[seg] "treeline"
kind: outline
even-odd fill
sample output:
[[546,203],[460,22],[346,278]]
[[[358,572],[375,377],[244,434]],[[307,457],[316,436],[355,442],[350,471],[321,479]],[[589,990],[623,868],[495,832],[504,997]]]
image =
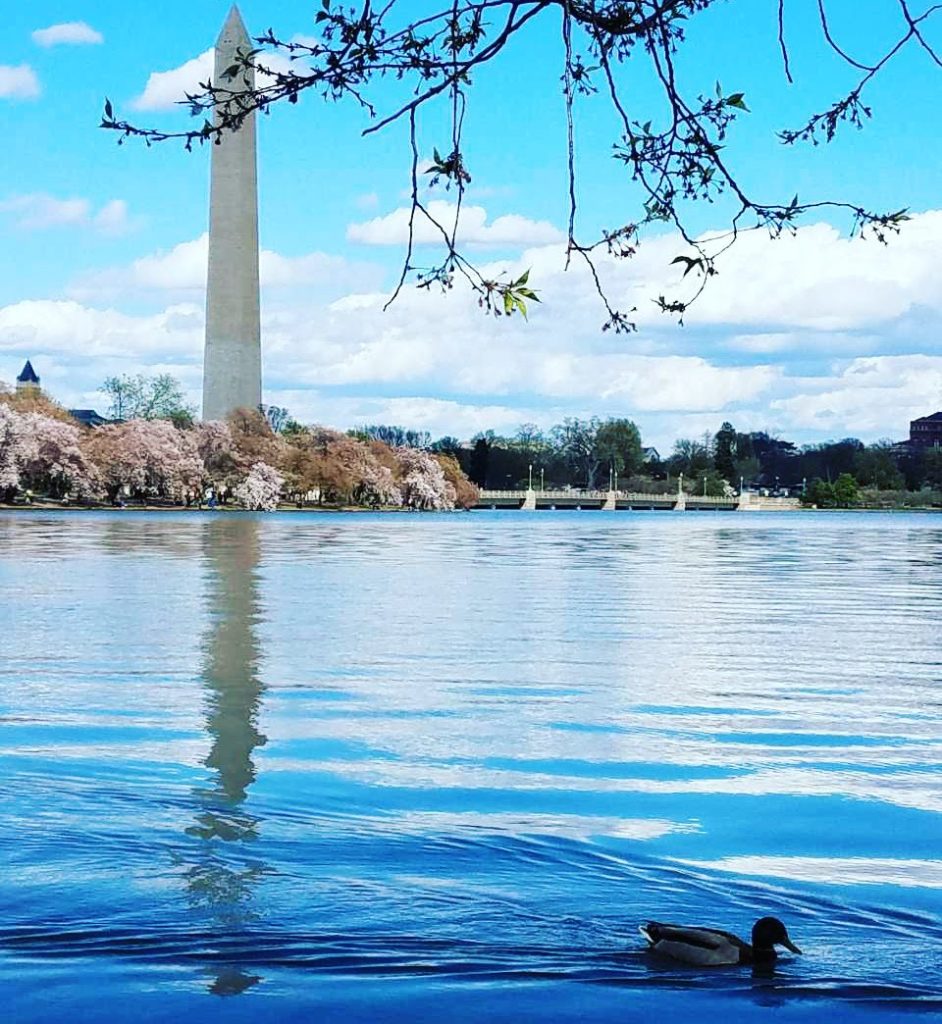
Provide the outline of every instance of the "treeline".
[[857,491],[898,492],[935,491],[942,487],[942,449],[923,448],[882,440],[868,445],[856,438],[802,445],[762,432],[742,433],[726,422],[715,435],[708,434],[698,440],[679,439],[664,467],[669,472],[682,472],[715,487],[718,481],[727,481],[738,488],[741,484],[794,494],[817,495],[819,504],[848,505],[858,501]]
[[[534,487],[608,488],[609,482],[623,490],[664,491],[682,485],[685,491],[717,496],[746,487],[793,495],[815,493],[821,505],[856,503],[859,490],[908,493],[942,489],[942,449],[920,449],[881,441],[868,445],[854,437],[802,446],[765,432],[742,432],[726,421],[717,432],[677,440],[666,456],[644,446],[638,427],[629,419],[568,419],[546,431],[524,423],[513,436],[503,436],[485,430],[463,446],[452,436],[433,441],[428,434],[413,434],[413,442],[453,456],[472,482],[486,489],[524,488],[532,481]],[[363,427],[363,436],[400,437],[401,427]]]
[[189,410],[159,404],[147,410],[151,414],[95,427],[80,426],[67,411],[38,392],[15,393],[0,387],[0,502],[44,496],[54,500],[87,502],[160,501],[190,505],[207,499],[215,503],[235,502],[248,509],[270,510],[283,500],[327,504],[441,510],[474,506],[478,493],[453,458],[443,453],[389,444],[369,437],[356,437],[325,428],[284,421],[279,433],[259,410],[238,410],[225,421],[196,422]]
[[[453,457],[471,481],[482,489],[524,489],[532,482],[534,487],[556,488],[567,486],[591,489],[606,488],[618,478],[619,487],[644,470],[646,457],[638,427],[629,419],[567,418],[546,432],[533,424],[523,424],[512,437],[501,436],[490,430],[477,434],[470,443],[462,444],[457,438],[448,436],[432,441],[429,435],[412,435],[417,443],[425,443],[431,451]],[[399,437],[402,428],[368,425],[357,432],[364,436],[379,438]]]

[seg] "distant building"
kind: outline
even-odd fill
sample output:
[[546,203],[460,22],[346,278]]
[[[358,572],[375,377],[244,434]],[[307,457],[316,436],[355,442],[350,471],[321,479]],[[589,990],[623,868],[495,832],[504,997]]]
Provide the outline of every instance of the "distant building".
[[658,462],[662,461],[659,453],[657,449],[653,447],[644,447],[642,450],[643,460],[642,460],[645,465],[653,462]]
[[84,426],[97,427],[117,422],[102,416],[92,409],[69,409],[68,411],[71,416]]
[[37,393],[41,390],[40,383],[40,379],[33,368],[31,362],[27,360],[21,372],[16,379],[16,391],[20,393],[29,392]]
[[910,437],[909,444],[913,447],[935,447],[942,446],[942,411],[911,421],[910,428]]

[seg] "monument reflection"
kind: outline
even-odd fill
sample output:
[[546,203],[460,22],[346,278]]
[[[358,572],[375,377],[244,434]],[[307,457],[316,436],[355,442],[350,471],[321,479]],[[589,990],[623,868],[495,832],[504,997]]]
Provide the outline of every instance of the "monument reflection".
[[[207,573],[206,608],[208,626],[203,643],[202,660],[206,728],[212,743],[204,764],[213,772],[205,784],[193,790],[199,812],[186,834],[201,841],[185,874],[188,898],[212,930],[236,931],[257,917],[252,905],[255,887],[268,869],[254,853],[261,820],[245,807],[249,789],[256,776],[252,753],[267,741],[257,724],[264,687],[260,677],[261,654],[257,628],[261,617],[258,570],[260,550],[259,523],[253,519],[226,515],[206,522],[203,543],[203,562]],[[237,994],[260,979],[231,966],[218,970],[210,990],[216,994]]]

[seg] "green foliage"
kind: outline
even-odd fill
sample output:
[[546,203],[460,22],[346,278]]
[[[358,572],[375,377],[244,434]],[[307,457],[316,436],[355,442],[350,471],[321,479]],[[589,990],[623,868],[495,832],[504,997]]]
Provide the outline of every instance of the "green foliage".
[[925,483],[934,488],[942,488],[942,448],[934,447],[926,451],[924,458],[924,479]]
[[851,508],[856,506],[859,502],[859,491],[858,484],[854,477],[848,473],[843,473],[838,478],[833,487],[834,495],[837,507],[844,508]]
[[858,452],[854,460],[854,475],[861,486],[871,486],[881,490],[894,490],[901,489],[905,483],[902,472],[898,469],[890,442],[879,442]]
[[804,504],[816,506],[820,508],[855,508],[859,503],[859,490],[857,482],[851,474],[843,472],[833,484],[817,478],[809,484],[802,499]]
[[195,408],[186,403],[181,383],[169,373],[152,376],[139,374],[108,377],[99,389],[110,398],[109,416],[114,419],[124,420],[137,419],[170,419],[180,426],[190,422],[195,414]]
[[609,419],[598,427],[596,435],[596,451],[602,464],[609,464],[618,475],[634,474],[642,467],[643,455],[640,431],[633,421],[626,419]]
[[669,471],[676,475],[682,473],[687,477],[691,478],[714,468],[714,464],[709,442],[711,437],[707,435],[703,440],[680,438],[675,442],[672,454],[668,460]]

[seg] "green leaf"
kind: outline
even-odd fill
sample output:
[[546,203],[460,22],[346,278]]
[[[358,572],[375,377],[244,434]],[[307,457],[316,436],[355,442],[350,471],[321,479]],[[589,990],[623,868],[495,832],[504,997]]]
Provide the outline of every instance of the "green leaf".
[[106,98],[104,108],[105,117],[109,120],[113,120],[113,110],[112,105],[110,99]]
[[509,315],[513,312],[514,298],[509,290],[504,292],[503,297],[504,312]]
[[749,112],[749,109],[744,101],[744,93],[736,93],[726,99],[726,105]]

